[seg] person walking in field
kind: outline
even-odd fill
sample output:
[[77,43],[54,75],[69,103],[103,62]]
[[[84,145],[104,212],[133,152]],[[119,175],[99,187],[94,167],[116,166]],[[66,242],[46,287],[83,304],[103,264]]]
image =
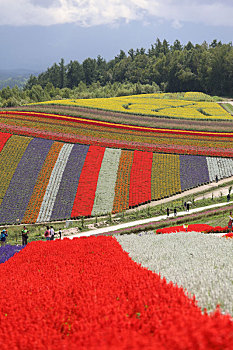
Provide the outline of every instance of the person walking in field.
[[169,208],[167,208],[167,217],[169,217]]
[[22,236],[22,245],[27,245],[28,235],[29,231],[27,230],[26,226],[24,226],[21,232]]
[[7,230],[4,228],[1,233],[0,238],[1,246],[5,246],[6,242],[6,240],[8,236]]
[[46,241],[49,241],[51,237],[50,230],[49,226],[47,226],[47,228],[44,234],[44,235],[46,239]]

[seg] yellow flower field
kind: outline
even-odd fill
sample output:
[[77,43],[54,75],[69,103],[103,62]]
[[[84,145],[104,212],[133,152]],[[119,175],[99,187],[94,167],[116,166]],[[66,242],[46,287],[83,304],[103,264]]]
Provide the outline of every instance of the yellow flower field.
[[161,117],[176,118],[203,119],[232,120],[233,117],[216,102],[208,101],[196,101],[201,99],[204,94],[197,92],[190,92],[188,93],[184,93],[183,97],[179,98],[168,98],[170,94],[156,94],[136,95],[119,97],[107,98],[81,99],[77,99],[57,100],[41,102],[45,104],[55,104],[68,105],[108,110],[118,112],[123,112],[142,115],[148,115]]

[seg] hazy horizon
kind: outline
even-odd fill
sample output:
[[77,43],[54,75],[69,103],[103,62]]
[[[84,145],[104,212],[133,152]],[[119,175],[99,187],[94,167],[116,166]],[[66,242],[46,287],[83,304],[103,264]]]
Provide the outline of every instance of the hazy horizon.
[[189,40],[194,44],[201,44],[206,40],[209,44],[215,39],[224,43],[231,43],[233,30],[233,3],[229,0],[189,0],[130,0],[126,2],[122,0],[111,0],[107,2],[101,0],[97,2],[76,0],[0,0],[0,70],[20,70],[25,69],[38,72],[44,71],[54,63],[58,63],[62,57],[66,64],[73,60],[77,60],[81,63],[88,57],[95,58],[99,55],[108,61],[118,55],[121,49],[128,52],[131,48],[135,49],[143,47],[148,50],[158,37],[161,41],[165,38],[171,45],[177,38],[184,46]]

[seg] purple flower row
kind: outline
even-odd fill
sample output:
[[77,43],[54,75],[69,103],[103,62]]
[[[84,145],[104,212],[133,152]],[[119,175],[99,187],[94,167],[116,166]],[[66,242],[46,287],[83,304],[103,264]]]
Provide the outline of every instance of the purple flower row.
[[181,155],[179,156],[180,162],[180,173],[181,189],[182,191],[199,186],[199,185],[210,182],[208,169],[206,157],[202,156],[186,155]]
[[14,254],[19,252],[20,251],[25,247],[23,246],[8,245],[0,247],[0,264],[3,263],[13,256]]
[[39,173],[42,167],[44,162],[53,142],[54,141],[37,138],[34,138],[29,144],[20,161],[13,176],[9,186],[1,204],[0,209],[0,223],[8,223],[12,224],[17,222],[17,221],[21,222],[30,199]]

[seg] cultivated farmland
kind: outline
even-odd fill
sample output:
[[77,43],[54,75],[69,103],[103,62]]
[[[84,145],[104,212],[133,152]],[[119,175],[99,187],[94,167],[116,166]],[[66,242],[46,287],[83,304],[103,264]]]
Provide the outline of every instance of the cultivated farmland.
[[[87,216],[97,216],[109,213],[117,213],[139,205],[170,196],[207,183],[233,175],[233,134],[227,128],[233,117],[210,97],[200,93],[185,93],[178,97],[164,94],[141,95],[107,99],[79,100],[72,101],[64,100],[41,104],[0,111],[0,166],[2,177],[0,188],[0,224],[45,222]],[[167,121],[164,128],[155,124],[158,120]],[[183,127],[178,127],[181,120]],[[160,111],[159,116],[155,109]]]

